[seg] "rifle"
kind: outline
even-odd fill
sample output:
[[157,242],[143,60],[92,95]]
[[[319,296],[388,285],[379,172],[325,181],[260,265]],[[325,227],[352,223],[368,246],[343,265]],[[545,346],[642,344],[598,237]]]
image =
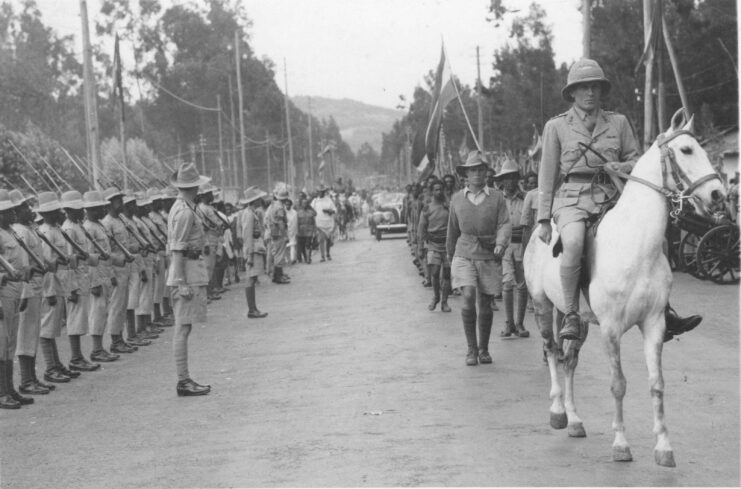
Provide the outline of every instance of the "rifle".
[[135,258],[129,250],[120,243],[112,233],[108,234],[104,227],[104,231],[109,239],[121,250],[124,255],[127,262],[133,262]]
[[[33,228],[38,237],[47,244],[58,257],[62,259],[65,265],[69,263],[69,257],[61,251],[58,247],[51,243],[44,233],[41,232],[39,228],[34,226]],[[57,228],[61,231],[61,227]]]
[[59,228],[60,232],[65,239],[73,248],[77,254],[81,259],[85,260],[89,257],[89,253],[82,249],[82,247],[76,242],[60,227]]
[[139,243],[142,248],[147,249],[152,252],[156,252],[157,251],[154,246],[146,237],[141,235],[136,231],[131,228],[127,223],[127,222],[119,217],[119,218],[129,233],[132,234]]
[[100,258],[103,260],[107,260],[110,256],[102,247],[89,233],[84,227],[84,224],[82,227],[83,232],[100,254]]
[[[151,233],[152,235],[157,241],[161,246],[161,250],[165,250],[166,249],[166,245],[164,241],[158,236],[156,232],[152,231]],[[153,223],[155,226],[157,225]]]
[[21,247],[27,254],[36,265],[40,273],[44,273],[46,271],[46,267],[44,263],[28,246],[23,239],[19,236],[15,230],[10,227],[9,231],[12,236]]
[[14,278],[18,276],[18,274],[17,270],[13,266],[6,258],[1,255],[0,256],[0,265],[10,276]]

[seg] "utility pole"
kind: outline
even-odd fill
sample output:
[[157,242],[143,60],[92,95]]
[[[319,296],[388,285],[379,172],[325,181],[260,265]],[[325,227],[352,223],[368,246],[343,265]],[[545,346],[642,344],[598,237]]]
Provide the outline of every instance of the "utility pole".
[[285,94],[285,105],[286,119],[288,143],[288,149],[289,153],[288,158],[289,171],[286,177],[287,183],[290,183],[291,187],[295,187],[292,176],[293,176],[294,160],[290,117],[288,88],[287,77],[287,67],[285,57],[284,59],[284,72]]
[[478,119],[478,139],[480,146],[483,152],[485,147],[484,140],[483,121],[482,102],[482,86],[480,70],[480,58],[479,54],[480,50],[478,45],[476,48],[477,68],[477,77],[478,81],[477,88],[477,97]]
[[205,138],[203,134],[201,134],[199,138],[199,142],[201,155],[201,164],[202,170],[201,174],[206,175],[206,170],[205,149],[205,142],[206,144]]
[[583,26],[583,58],[591,58],[591,5],[591,0],[582,0]]
[[645,68],[646,66],[644,92],[644,120],[643,143],[644,151],[648,149],[653,140],[653,124],[654,120],[653,103],[653,76],[654,54],[654,48],[651,42],[652,6],[653,0],[643,0],[644,39],[644,46],[646,50]]
[[88,19],[86,0],[80,0],[80,9],[82,26],[84,82],[83,81],[87,147],[87,154],[89,165],[92,167],[90,173],[92,179],[91,187],[100,190],[99,178],[100,160],[99,137],[99,130],[97,112],[97,97],[92,66],[92,58]]
[[313,154],[314,149],[313,144],[313,134],[312,121],[311,100],[311,96],[308,99],[309,132],[308,138],[309,142],[309,176],[311,184],[311,188],[306,190],[313,190],[314,183],[313,164]]
[[218,112],[217,116],[218,124],[218,131],[219,153],[219,159],[220,181],[221,187],[226,186],[223,156],[222,130],[221,111],[221,99],[219,94],[217,94],[217,104]]
[[271,164],[271,158],[270,143],[271,145],[269,133],[266,129],[265,133],[266,143],[267,169],[267,186],[269,191],[271,191],[272,187]]
[[191,143],[190,146],[191,160],[195,166],[197,163],[196,152],[195,148],[195,144]]
[[[657,77],[657,96],[656,109],[659,132],[664,132],[666,128],[667,115],[666,106],[666,89],[664,69],[664,50],[661,41],[661,33],[655,38],[658,39],[656,49]],[[656,0],[657,15],[662,15],[663,9],[662,0]],[[662,29],[661,23],[657,22],[654,25]]]
[[243,94],[241,75],[241,67],[239,30],[235,31],[235,52],[236,62],[237,78],[238,98],[239,106],[238,106],[240,126],[240,143],[241,163],[243,175],[243,179],[242,184],[243,188],[247,189],[248,178],[245,149],[244,130],[244,117]]
[[235,187],[239,187],[238,178],[238,169],[236,161],[236,152],[237,148],[236,133],[236,126],[234,114],[233,92],[231,75],[228,76],[229,100],[230,111],[231,133],[231,169],[232,185]]

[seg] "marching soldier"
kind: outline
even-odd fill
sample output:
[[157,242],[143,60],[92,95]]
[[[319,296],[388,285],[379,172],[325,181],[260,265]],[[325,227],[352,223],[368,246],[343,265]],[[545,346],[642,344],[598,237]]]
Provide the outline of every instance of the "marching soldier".
[[[42,297],[48,289],[45,285],[45,279],[49,278],[47,271],[54,269],[55,262],[46,262],[42,260],[43,268],[33,264],[27,253],[27,261],[29,265],[28,281],[24,283],[21,296],[18,335],[16,352],[19,362],[21,378],[19,389],[21,394],[36,395],[48,394],[56,386],[43,383],[38,380],[35,369],[36,359],[39,343]],[[10,198],[15,206],[16,222],[12,228],[28,247],[30,252],[39,258],[43,257],[43,250],[41,246],[41,241],[34,231],[33,213],[29,204],[31,197],[24,197],[18,189],[10,191]]]
[[123,339],[123,332],[128,301],[129,280],[132,268],[131,263],[134,259],[131,249],[133,244],[129,242],[129,234],[120,218],[123,207],[123,193],[111,186],[103,194],[104,198],[110,203],[108,211],[102,222],[107,234],[111,237],[112,259],[114,265],[113,270],[114,274],[112,284],[109,307],[107,317],[107,327],[111,336],[112,343],[110,349],[114,353],[132,353],[137,351],[139,342],[130,344]]
[[195,396],[208,394],[211,389],[209,385],[200,385],[190,378],[187,359],[188,351],[187,341],[194,323],[202,323],[207,320],[206,287],[209,281],[205,258],[203,253],[207,243],[201,216],[197,211],[195,202],[199,187],[210,180],[206,177],[200,176],[194,164],[185,162],[171,178],[171,184],[179,190],[178,197],[169,213],[168,220],[168,244],[172,257],[167,277],[167,285],[175,288],[172,293],[175,324],[173,347],[178,380],[176,391],[178,396]]
[[[421,250],[426,247],[426,260],[433,287],[433,300],[427,308],[432,312],[441,301],[441,312],[452,312],[447,302],[450,290],[450,263],[447,256],[446,248],[446,241],[449,213],[449,206],[444,193],[444,185],[442,181],[437,181],[432,184],[432,199],[421,211],[417,233],[419,256],[423,254]],[[442,270],[442,282],[440,278]]]
[[111,362],[119,359],[119,355],[105,350],[103,343],[103,337],[106,332],[108,308],[112,291],[117,284],[114,267],[122,268],[126,264],[124,256],[120,253],[116,254],[112,253],[110,242],[106,231],[100,220],[105,214],[108,203],[98,191],[89,191],[84,194],[83,200],[86,216],[83,228],[92,241],[94,247],[100,248],[98,264],[91,268],[91,293],[88,320],[93,345],[90,357],[93,362]]
[[[94,285],[91,281],[91,269],[97,266],[98,255],[93,253],[92,245],[85,235],[81,224],[84,214],[82,196],[78,191],[72,190],[62,193],[61,202],[67,217],[61,228],[72,241],[67,243],[66,249],[68,256],[74,256],[76,264],[70,271],[70,280],[74,285],[67,296],[66,315],[67,332],[71,349],[71,358],[69,366],[70,370],[87,371],[93,371],[99,368],[101,364],[89,362],[81,352],[80,337],[89,333],[89,317],[91,289]],[[100,287],[100,283],[96,282],[94,287]]]
[[61,363],[56,342],[56,338],[60,336],[65,313],[66,299],[72,296],[77,289],[75,277],[71,273],[70,266],[74,264],[74,259],[66,255],[67,242],[60,231],[59,225],[64,218],[62,211],[62,206],[54,192],[43,192],[38,195],[38,207],[35,211],[43,218],[43,222],[39,227],[39,233],[47,239],[42,244],[44,260],[49,261],[56,261],[56,269],[51,275],[50,287],[53,292],[42,305],[40,341],[47,368],[44,377],[48,382],[69,382],[70,379],[79,377],[80,372],[70,370]]

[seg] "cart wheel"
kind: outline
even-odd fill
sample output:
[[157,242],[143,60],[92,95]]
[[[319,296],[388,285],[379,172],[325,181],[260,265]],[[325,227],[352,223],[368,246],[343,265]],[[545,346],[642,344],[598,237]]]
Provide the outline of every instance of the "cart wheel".
[[679,269],[695,277],[702,278],[699,274],[696,265],[698,244],[700,240],[697,236],[691,233],[687,233],[680,242],[678,252]]
[[714,228],[707,232],[698,243],[696,268],[704,277],[720,284],[733,284],[739,282],[739,268],[740,264],[739,251],[739,229],[734,225],[723,225]]

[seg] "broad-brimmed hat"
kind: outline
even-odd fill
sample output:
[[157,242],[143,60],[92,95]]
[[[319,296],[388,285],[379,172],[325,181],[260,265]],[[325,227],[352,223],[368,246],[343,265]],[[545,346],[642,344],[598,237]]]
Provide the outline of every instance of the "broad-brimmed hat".
[[38,207],[32,210],[39,213],[50,212],[60,210],[62,206],[55,192],[48,191],[39,193],[38,198]]
[[0,211],[10,210],[16,206],[11,199],[8,191],[4,189],[0,189]]
[[152,201],[152,200],[147,194],[147,192],[138,192],[134,195],[136,202],[136,204],[141,207],[149,205],[151,205]]
[[162,200],[163,196],[163,192],[153,187],[147,190],[147,195],[152,201],[153,202],[157,200]]
[[9,192],[9,197],[12,202],[14,207],[20,206],[20,205],[33,199],[35,196],[23,196],[22,192],[18,189],[14,189]]
[[482,166],[489,167],[489,164],[484,154],[481,151],[475,150],[469,153],[465,163],[456,166],[456,172],[460,175],[464,177],[466,176],[466,169],[471,168]]
[[566,86],[562,90],[562,95],[563,99],[572,103],[574,99],[570,92],[573,87],[579,84],[593,82],[600,82],[603,87],[602,91],[603,95],[609,94],[611,87],[611,82],[605,77],[604,72],[598,63],[592,59],[582,58],[574,63],[571,67],[568,74]]
[[243,198],[239,200],[239,204],[244,205],[250,204],[252,202],[263,197],[264,197],[265,193],[258,188],[254,186],[247,189],[243,191]]
[[111,201],[113,198],[118,197],[123,197],[124,193],[119,189],[115,187],[109,187],[103,191],[102,195],[105,200]]
[[498,180],[508,176],[515,176],[519,177],[520,173],[520,170],[516,163],[510,158],[506,158],[502,165],[500,171],[494,177],[495,180]]
[[88,209],[89,208],[100,207],[109,205],[109,201],[106,201],[100,191],[95,190],[91,190],[84,193],[83,198],[84,208]]
[[203,195],[210,192],[214,193],[216,189],[216,187],[209,182],[202,184],[199,188],[198,195]]
[[176,199],[177,197],[177,190],[172,187],[168,187],[162,190],[162,198],[163,200],[168,199]]
[[175,188],[188,188],[199,187],[211,181],[211,178],[200,175],[194,163],[183,163],[171,177],[170,182]]
[[329,190],[329,189],[325,184],[321,183],[320,184],[317,188],[317,192],[325,192]]
[[126,204],[133,202],[136,203],[136,195],[130,191],[127,191],[123,196],[123,203]]
[[63,193],[60,200],[63,208],[67,209],[74,209],[78,210],[84,208],[84,204],[81,193],[75,190],[70,190]]

